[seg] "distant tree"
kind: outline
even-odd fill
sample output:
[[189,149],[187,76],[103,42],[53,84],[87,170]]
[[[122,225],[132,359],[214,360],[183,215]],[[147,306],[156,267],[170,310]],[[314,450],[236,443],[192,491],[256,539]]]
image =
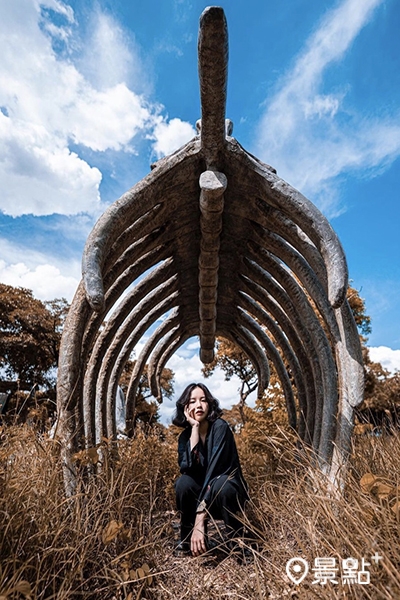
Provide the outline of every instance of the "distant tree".
[[[160,417],[159,412],[159,406],[157,402],[149,399],[152,397],[149,385],[147,365],[146,365],[140,378],[137,391],[133,421],[133,428],[135,428],[137,423],[142,423],[148,425],[153,425],[158,422]],[[170,369],[164,368],[161,374],[161,378],[160,383],[164,396],[171,398],[174,392],[174,372]],[[128,361],[125,366],[119,382],[120,385],[123,389],[128,387],[132,372],[135,365],[135,361]]]
[[247,398],[257,387],[257,375],[252,363],[245,353],[233,342],[221,337],[217,337],[215,357],[213,361],[203,367],[202,372],[206,378],[210,377],[218,366],[225,374],[225,380],[229,381],[233,376],[237,376],[240,380],[239,397],[239,403],[236,405],[239,412],[242,423],[246,423],[246,414],[244,408]]
[[359,330],[362,347],[365,376],[365,386],[363,402],[356,412],[357,418],[362,422],[370,422],[379,427],[400,426],[400,373],[391,374],[379,363],[371,361],[367,345],[367,337],[371,332],[371,319],[366,313],[364,301],[356,290],[350,287],[348,291],[348,299]]
[[6,376],[20,381],[21,387],[35,384],[49,386],[54,386],[55,377],[51,370],[57,366],[62,327],[69,306],[65,299],[58,299],[47,303],[34,298],[31,290],[24,288],[0,284],[0,367]]
[[364,351],[365,377],[365,387],[364,400],[360,407],[356,410],[356,416],[361,423],[368,422],[379,428],[400,427],[400,372],[396,372],[392,374],[387,370],[383,368],[381,364],[370,360],[368,349],[365,346]]
[[224,418],[230,425],[233,431],[237,433],[244,433],[252,437],[256,432],[271,435],[277,432],[277,427],[284,429],[288,429],[288,417],[286,407],[286,401],[279,378],[276,373],[274,365],[271,365],[270,385],[261,398],[256,398],[253,409],[243,403],[240,407],[240,402],[232,406],[231,410],[224,410]]
[[58,362],[61,337],[65,321],[69,308],[69,304],[65,298],[57,298],[50,301],[45,301],[44,303],[51,316],[53,331],[54,329],[54,335],[52,339],[53,343],[51,350],[53,354],[55,363],[57,366]]
[[357,327],[362,338],[365,343],[366,337],[370,334],[372,330],[371,325],[371,318],[366,313],[365,301],[361,297],[359,292],[353,287],[349,286],[347,292],[347,298],[355,320]]

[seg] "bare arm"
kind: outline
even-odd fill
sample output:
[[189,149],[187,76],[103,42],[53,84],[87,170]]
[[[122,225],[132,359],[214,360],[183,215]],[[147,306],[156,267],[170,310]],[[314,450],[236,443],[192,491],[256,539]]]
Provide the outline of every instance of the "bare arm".
[[207,551],[205,535],[205,528],[206,512],[204,511],[197,514],[191,538],[191,551],[194,556],[198,556],[202,554]]
[[200,438],[199,427],[199,423],[192,417],[190,413],[194,410],[190,411],[188,405],[184,408],[184,413],[187,420],[191,426],[192,427],[190,439],[190,444],[192,450],[199,442]]
[[[194,556],[198,556],[206,552],[205,529],[206,512],[203,511],[196,514],[196,518],[191,538],[191,551]],[[191,412],[188,406],[185,406],[184,413],[187,420],[192,427],[190,439],[191,450],[199,443],[200,438],[199,427],[199,423],[191,416]]]

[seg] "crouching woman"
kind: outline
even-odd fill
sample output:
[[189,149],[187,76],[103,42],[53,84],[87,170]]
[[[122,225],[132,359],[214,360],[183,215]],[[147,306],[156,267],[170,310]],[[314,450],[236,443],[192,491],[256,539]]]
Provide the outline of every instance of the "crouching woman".
[[223,519],[227,528],[228,536],[232,539],[243,535],[243,525],[240,519],[240,514],[248,497],[247,485],[243,477],[233,434],[227,422],[220,418],[222,412],[218,402],[204,384],[194,383],[187,386],[176,404],[176,412],[173,419],[173,424],[185,428],[178,440],[178,459],[181,475],[175,483],[177,508],[181,515],[181,539],[179,550],[190,552],[196,557],[207,551],[206,524],[209,516],[215,519]]

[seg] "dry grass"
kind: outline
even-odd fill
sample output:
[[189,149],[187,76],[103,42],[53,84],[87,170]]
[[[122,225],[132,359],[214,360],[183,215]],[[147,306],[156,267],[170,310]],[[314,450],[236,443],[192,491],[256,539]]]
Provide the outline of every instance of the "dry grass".
[[[347,598],[400,599],[399,482],[400,440],[398,435],[378,438],[365,436],[356,439],[345,494],[334,497],[326,491],[312,468],[300,465],[284,436],[237,439],[252,498],[247,515],[259,539],[258,548],[251,551],[253,561],[240,565],[234,557],[215,553],[199,558],[177,558],[172,554],[176,539],[173,482],[177,474],[175,437],[170,431],[164,441],[155,435],[145,436],[140,430],[134,439],[120,442],[118,459],[101,475],[87,477],[83,467],[76,498],[64,499],[57,444],[25,426],[1,428],[0,433],[0,484],[2,499],[0,518],[0,598],[108,599],[209,600],[224,598],[250,599],[273,598],[324,599]],[[334,557],[339,568],[344,558],[367,558],[371,579],[368,585],[340,583],[314,584],[312,570],[298,587],[288,579],[285,569],[286,561],[296,556],[307,559],[312,569],[316,557]],[[370,559],[377,552],[384,557],[376,566]]]

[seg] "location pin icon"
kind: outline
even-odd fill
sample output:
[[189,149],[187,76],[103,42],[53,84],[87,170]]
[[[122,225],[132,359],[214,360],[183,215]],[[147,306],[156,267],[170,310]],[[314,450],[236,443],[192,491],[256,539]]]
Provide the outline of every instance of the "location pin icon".
[[307,561],[300,557],[294,557],[287,562],[286,567],[286,572],[290,580],[294,582],[297,585],[301,583],[307,575],[309,570],[309,566]]

